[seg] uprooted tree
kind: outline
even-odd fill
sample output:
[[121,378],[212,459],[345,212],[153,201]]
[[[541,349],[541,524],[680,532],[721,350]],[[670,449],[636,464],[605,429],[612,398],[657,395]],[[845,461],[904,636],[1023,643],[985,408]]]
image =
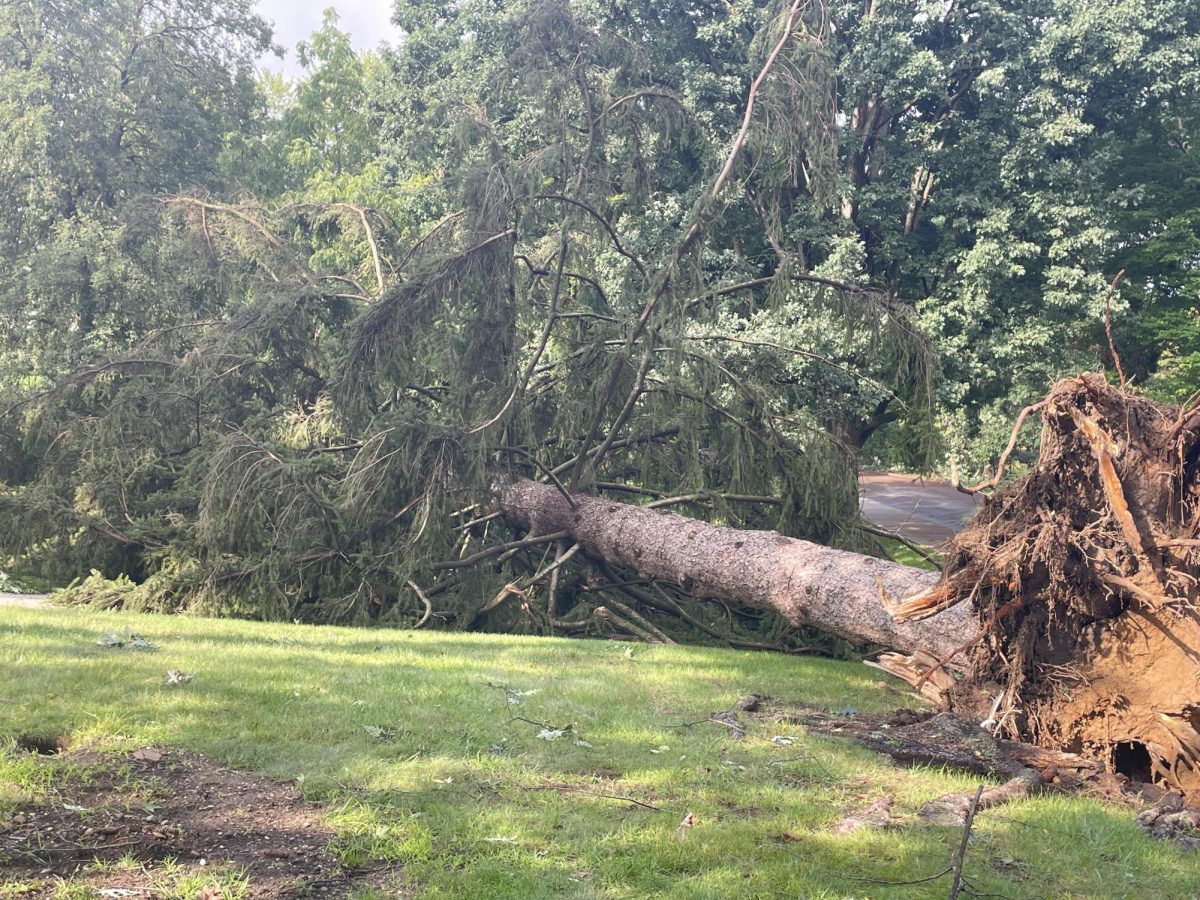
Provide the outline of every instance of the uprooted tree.
[[1130,396],[1095,375],[1063,380],[1042,403],[1042,451],[1036,467],[1019,482],[993,496],[952,545],[944,572],[937,574],[759,531],[721,527],[674,515],[562,492],[552,485],[525,480],[505,487],[499,501],[506,517],[535,534],[565,533],[584,552],[650,579],[676,583],[687,592],[774,610],[794,624],[815,626],[857,642],[893,648],[878,665],[921,688],[926,696],[980,719],[1005,736],[1102,759],[1117,771],[1141,781],[1159,780],[1195,795],[1200,786],[1200,625],[1197,526],[1200,522],[1200,409],[1172,409]]
[[[973,167],[985,135],[997,170],[1059,134],[1058,78],[1022,55],[1047,33],[1032,2],[1025,18],[953,7],[935,24],[871,3],[867,12],[794,1],[774,6],[715,4],[707,20],[687,4],[415,4],[400,9],[408,34],[374,114],[394,136],[376,182],[321,170],[313,195],[233,204],[199,192],[130,201],[95,253],[71,245],[2,275],[15,351],[0,358],[19,377],[0,385],[0,553],[54,576],[97,570],[129,580],[88,579],[74,597],[155,610],[667,640],[704,637],[743,647],[795,650],[819,631],[890,650],[877,663],[950,706],[988,718],[1000,733],[1103,758],[1118,769],[1196,790],[1195,420],[1085,378],[1064,382],[1043,402],[1042,460],[1021,483],[996,497],[956,543],[942,575],[858,555],[874,538],[855,513],[855,450],[868,433],[901,414],[916,425],[933,421],[937,362],[913,306],[942,304],[946,328],[970,331],[972,303],[1007,293],[1016,268],[995,261],[995,247],[1075,228],[1078,202],[1058,221],[1025,222],[1014,209],[988,217],[970,204],[1060,194],[1063,186],[962,183],[954,214],[931,224],[935,158],[943,184]],[[27,304],[33,271],[63,272],[60,283],[95,305],[122,352],[90,359],[71,346],[74,372],[22,370],[24,360],[59,356],[55,335],[25,346]],[[989,315],[993,323],[1031,318],[1045,288],[1070,315],[1084,316],[1098,273],[1027,262],[1017,307]],[[1014,137],[992,126],[1028,114],[1030,85],[1005,79],[1035,72],[1046,118]],[[1145,72],[1123,55],[1128,70],[1097,65],[1112,112]],[[122,299],[156,296],[151,312],[131,317]],[[923,69],[878,70],[911,52]],[[670,506],[720,525],[653,511]],[[300,156],[318,166],[321,137]],[[91,336],[82,315],[63,327]],[[897,52],[873,53],[884,32]]]

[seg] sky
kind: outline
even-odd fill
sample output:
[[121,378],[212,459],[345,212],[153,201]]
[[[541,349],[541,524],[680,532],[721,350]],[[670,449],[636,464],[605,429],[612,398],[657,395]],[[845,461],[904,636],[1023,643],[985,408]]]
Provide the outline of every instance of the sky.
[[324,9],[334,7],[339,15],[339,28],[350,33],[353,46],[357,49],[373,49],[382,42],[395,43],[398,33],[390,21],[393,0],[258,0],[257,5],[260,13],[273,24],[275,42],[287,48],[287,57],[281,60],[271,54],[260,60],[263,67],[294,77],[300,73],[294,49],[297,42],[307,38],[320,26]]

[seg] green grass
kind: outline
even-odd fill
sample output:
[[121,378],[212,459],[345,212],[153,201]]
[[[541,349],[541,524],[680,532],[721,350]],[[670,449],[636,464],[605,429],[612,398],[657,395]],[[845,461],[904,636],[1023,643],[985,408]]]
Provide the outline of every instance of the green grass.
[[[387,859],[403,866],[405,885],[423,897],[945,897],[949,879],[910,885],[884,884],[929,876],[948,866],[960,831],[920,825],[913,816],[925,800],[978,783],[964,774],[904,768],[854,746],[775,722],[753,722],[746,740],[735,742],[721,726],[697,723],[749,691],[840,710],[891,708],[897,697],[877,687],[878,673],[858,664],[713,649],[419,632],[376,631],[78,611],[0,609],[0,735],[59,733],[101,748],[156,743],[204,752],[231,766],[300,781],[307,797],[326,805],[342,858],[352,865]],[[965,870],[978,891],[1010,897],[1188,897],[1200,892],[1200,859],[1140,835],[1128,811],[1080,798],[1043,797],[980,814]],[[10,745],[0,756],[0,816],[45,786],[40,767]],[[885,794],[894,798],[899,824],[883,832],[836,835],[830,826]],[[97,645],[104,633],[128,627],[158,646],[154,653]],[[195,675],[186,685],[163,685],[169,668]],[[542,728],[515,715],[564,730],[556,741],[539,739]],[[603,795],[633,798],[659,809],[649,809]],[[679,827],[689,812],[695,826]]]
[[[930,561],[904,542],[893,538],[879,537],[878,541],[886,553],[893,561],[914,567],[932,570],[936,568]],[[935,559],[940,559],[940,554],[930,548],[925,548],[926,552]]]

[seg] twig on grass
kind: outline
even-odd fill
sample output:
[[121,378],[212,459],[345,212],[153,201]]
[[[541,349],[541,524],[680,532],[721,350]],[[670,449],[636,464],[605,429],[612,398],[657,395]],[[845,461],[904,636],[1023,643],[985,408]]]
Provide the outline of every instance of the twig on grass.
[[548,731],[555,731],[559,730],[555,726],[542,722],[537,721],[521,716],[512,716],[507,720],[509,723],[519,721],[536,726]]
[[899,886],[919,884],[936,880],[952,872],[952,866],[947,868],[933,875],[917,879],[899,881],[893,880],[885,880],[862,877],[854,877],[850,880],[861,882],[892,886]]
[[599,798],[615,800],[630,803],[653,811],[664,812],[668,812],[669,810],[626,796],[591,791],[581,788],[577,788],[565,785],[556,785],[553,789],[559,791],[579,793]]
[[812,754],[805,754],[797,756],[783,758],[769,761],[766,765],[770,766],[781,767],[789,762],[804,761],[812,762],[831,780],[835,779],[833,775],[820,759],[820,758]]
[[971,834],[974,819],[985,787],[980,784],[971,802],[963,827],[962,839],[952,861],[953,880],[948,900],[957,900],[963,888],[963,881],[962,870],[966,851]]
[[429,598],[421,588],[413,580],[408,580],[407,585],[414,592],[424,605],[425,611],[419,620],[412,628],[419,629],[428,623],[433,614],[432,604]]
[[947,900],[957,900],[964,890],[975,896],[988,896],[975,894],[966,883],[962,873],[967,848],[971,836],[974,819],[984,792],[984,786],[980,785],[973,796],[964,821],[961,840],[953,856],[950,866],[934,874],[922,878],[907,880],[884,880],[861,877],[852,877],[854,881],[893,886],[914,885],[938,880],[948,874],[952,874],[952,884]]

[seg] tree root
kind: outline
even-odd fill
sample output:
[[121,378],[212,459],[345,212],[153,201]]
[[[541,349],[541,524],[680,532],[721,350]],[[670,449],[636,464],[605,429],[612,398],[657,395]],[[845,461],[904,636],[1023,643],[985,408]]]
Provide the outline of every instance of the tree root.
[[926,803],[917,814],[920,818],[930,824],[958,827],[965,827],[975,812],[1033,796],[1042,791],[1045,785],[1040,773],[1032,769],[1026,769],[996,788],[981,788],[973,794],[956,793],[948,794]]
[[953,664],[966,678],[934,680],[931,660],[893,655],[880,658],[879,666],[912,684],[923,696],[973,718],[989,720],[997,735],[1052,750],[1078,751],[1114,773],[1184,791],[1200,800],[1200,716],[1193,687],[1200,676],[1200,563],[1191,548],[1200,520],[1200,418],[1121,391],[1095,375],[1082,375],[1057,384],[1044,400],[1022,412],[1041,411],[1043,430],[1038,463],[1021,480],[989,497],[979,514],[952,542],[941,582],[889,608],[896,617],[915,619],[969,599],[984,626],[977,638],[954,653],[958,659],[939,659],[942,675]]

